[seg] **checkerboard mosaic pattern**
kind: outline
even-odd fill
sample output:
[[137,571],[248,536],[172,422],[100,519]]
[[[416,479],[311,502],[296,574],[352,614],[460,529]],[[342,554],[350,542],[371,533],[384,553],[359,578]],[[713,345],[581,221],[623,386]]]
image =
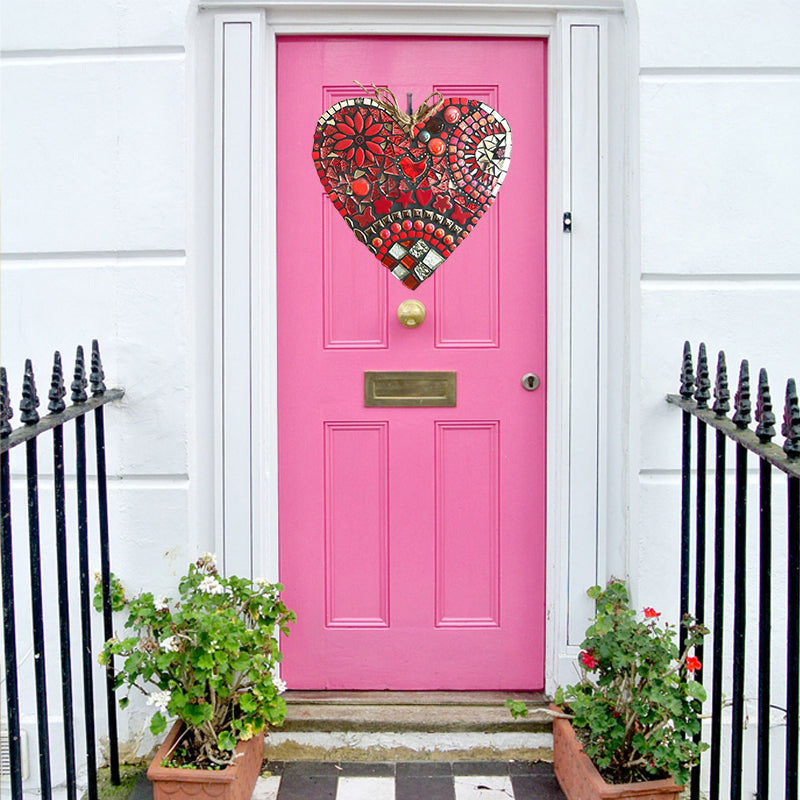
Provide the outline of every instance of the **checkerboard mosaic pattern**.
[[552,772],[552,765],[526,762],[451,762],[351,763],[324,763],[294,762],[282,764],[267,764],[265,769],[274,773],[273,777],[261,778],[252,800],[564,800]]
[[[557,784],[551,764],[530,762],[410,762],[388,763],[266,762],[252,795],[252,800],[565,800]],[[152,784],[143,775],[128,800],[153,800]]]
[[512,139],[509,123],[487,103],[463,97],[444,98],[433,115],[406,131],[385,105],[373,98],[366,97],[340,101],[323,113],[316,126],[312,154],[316,171],[328,195],[357,238],[407,287],[414,289],[434,273],[468,235],[496,197],[509,168]]

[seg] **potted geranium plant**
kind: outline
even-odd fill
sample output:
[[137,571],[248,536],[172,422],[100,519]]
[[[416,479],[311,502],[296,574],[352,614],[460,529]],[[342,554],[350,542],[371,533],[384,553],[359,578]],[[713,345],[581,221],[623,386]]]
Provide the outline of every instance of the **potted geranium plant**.
[[276,673],[281,657],[278,647],[278,633],[288,634],[288,624],[295,619],[280,598],[281,584],[219,575],[213,555],[206,553],[189,566],[187,574],[180,579],[175,600],[145,592],[128,599],[115,578],[112,583],[115,610],[128,609],[126,627],[135,632],[130,637],[106,641],[101,657],[103,664],[116,655],[116,688],[128,687],[128,694],[120,699],[121,708],[128,705],[130,689],[141,690],[155,708],[149,729],[156,735],[166,730],[168,716],[177,719],[147,772],[154,785],[155,797],[174,797],[182,781],[192,783],[191,794],[198,794],[200,782],[208,780],[216,787],[210,791],[216,798],[224,786],[233,798],[249,798],[262,761],[265,727],[282,724],[287,708],[281,694],[285,686]]
[[[678,798],[691,769],[707,746],[695,739],[701,727],[700,714],[706,691],[693,676],[702,666],[694,652],[708,630],[688,617],[680,623],[685,627],[684,649],[679,653],[675,626],[661,623],[659,611],[649,607],[638,613],[630,607],[625,583],[612,579],[605,590],[596,585],[587,591],[596,604],[596,615],[587,630],[578,661],[580,679],[577,684],[556,690],[554,716],[554,771],[568,799],[651,797]],[[527,710],[523,702],[507,701],[513,716],[524,715]]]

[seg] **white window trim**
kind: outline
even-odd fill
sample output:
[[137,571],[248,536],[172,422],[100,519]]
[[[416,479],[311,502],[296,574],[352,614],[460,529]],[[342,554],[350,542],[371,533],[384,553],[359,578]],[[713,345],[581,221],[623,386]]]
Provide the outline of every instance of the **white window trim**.
[[[636,201],[636,13],[631,0],[472,2],[370,2],[271,0],[202,0],[194,11],[190,96],[196,204],[191,233],[197,327],[196,368],[198,436],[213,419],[214,441],[198,445],[193,470],[198,518],[213,519],[217,548],[227,571],[278,578],[276,241],[275,152],[275,37],[283,34],[382,34],[530,36],[548,37],[548,242],[547,627],[546,690],[574,678],[573,663],[589,606],[574,578],[579,554],[594,553],[594,578],[601,582],[611,574],[636,577],[628,533],[634,509],[635,422],[633,366],[638,338],[638,215]],[[571,118],[577,104],[587,103],[569,46],[575,26],[596,28],[598,49],[595,95],[598,111],[596,177],[572,173]],[[598,326],[593,339],[571,312],[588,284],[571,280],[570,270],[581,247],[595,248],[597,273],[594,287]],[[597,235],[588,245],[581,245],[584,220],[573,215],[573,235],[562,232],[562,216],[581,185],[583,194],[597,192]],[[231,160],[223,157],[234,136],[249,144],[250,163],[231,172]],[[242,38],[245,25],[249,34],[250,58],[225,58],[224,44],[230,34]],[[250,225],[225,229],[225,204],[249,210]],[[249,299],[251,322],[248,333],[225,304]],[[597,395],[570,402],[573,386],[587,386],[586,374]],[[215,357],[213,375],[208,375],[208,342]],[[213,330],[207,333],[205,309],[212,310]],[[210,459],[214,466],[213,492],[207,477]],[[590,430],[595,442],[580,440]]]

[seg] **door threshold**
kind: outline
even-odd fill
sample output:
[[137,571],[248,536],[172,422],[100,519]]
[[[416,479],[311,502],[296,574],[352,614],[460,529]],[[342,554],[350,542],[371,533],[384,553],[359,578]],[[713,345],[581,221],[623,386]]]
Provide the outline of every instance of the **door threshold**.
[[551,701],[543,692],[498,691],[452,691],[448,690],[428,691],[356,690],[289,690],[283,696],[288,704],[373,705],[456,706],[489,706],[504,705],[507,698],[524,701],[531,707],[546,706]]

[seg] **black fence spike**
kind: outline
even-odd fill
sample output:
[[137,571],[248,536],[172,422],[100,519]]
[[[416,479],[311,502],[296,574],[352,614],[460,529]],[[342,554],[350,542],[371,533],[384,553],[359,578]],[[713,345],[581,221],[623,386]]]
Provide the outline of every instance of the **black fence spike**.
[[73,403],[83,403],[88,399],[86,388],[88,383],[86,377],[83,347],[79,344],[76,351],[75,367],[74,370],[74,378],[71,385],[71,399]]
[[680,395],[686,399],[690,399],[694,392],[695,385],[690,344],[687,339],[684,344],[683,357],[680,380],[681,380]]
[[0,367],[0,438],[5,438],[13,431],[9,421],[13,416],[13,408],[10,401],[6,371],[5,367]]
[[737,428],[743,429],[747,428],[751,421],[750,381],[749,378],[749,363],[746,359],[741,362],[738,388],[734,400],[734,412],[732,419]]
[[103,395],[107,389],[104,383],[104,373],[100,356],[98,340],[94,339],[92,343],[91,365],[90,380],[93,396]]
[[800,457],[800,410],[795,380],[791,378],[787,380],[783,421],[781,432],[785,439],[783,449],[790,461]]
[[66,394],[66,390],[63,377],[62,361],[60,352],[57,349],[54,354],[54,358],[50,390],[48,395],[49,399],[48,410],[52,413],[59,413],[65,410],[66,405],[63,399]]
[[725,417],[730,410],[730,392],[728,382],[726,360],[724,351],[719,351],[718,355],[715,386],[714,393],[715,401],[713,406],[713,410],[717,417]]
[[776,420],[773,409],[767,373],[766,369],[760,368],[759,377],[755,418],[758,423],[755,433],[759,440],[763,443],[767,443],[775,436],[776,432],[774,427]]
[[707,354],[705,344],[701,342],[699,346],[697,369],[696,390],[694,395],[698,408],[704,409],[708,408],[708,401],[710,398],[710,384]]
[[39,399],[36,390],[35,380],[33,372],[32,363],[30,359],[26,359],[22,390],[22,399],[20,403],[20,421],[28,425],[36,424],[40,418],[37,409],[39,405]]

